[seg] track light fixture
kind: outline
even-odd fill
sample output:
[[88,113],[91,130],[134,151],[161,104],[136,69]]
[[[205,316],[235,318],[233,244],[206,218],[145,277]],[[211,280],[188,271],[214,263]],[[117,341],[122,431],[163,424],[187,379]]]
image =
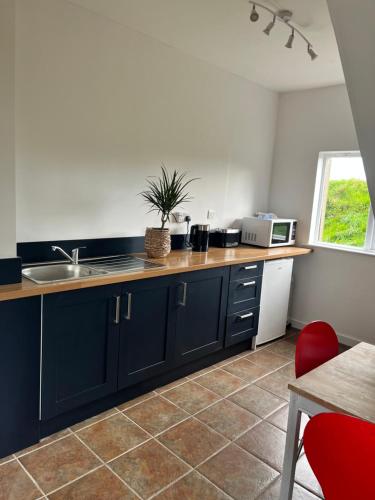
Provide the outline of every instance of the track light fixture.
[[256,7],[263,9],[273,15],[273,19],[266,27],[263,31],[265,34],[269,36],[271,31],[274,27],[277,20],[283,23],[289,27],[291,31],[287,42],[285,46],[287,48],[292,49],[295,37],[295,33],[297,33],[307,45],[307,51],[313,62],[319,55],[314,51],[311,43],[300,30],[291,23],[291,19],[293,14],[290,10],[282,10],[274,11],[268,7],[256,2],[249,0],[249,2],[252,6],[252,10],[250,16],[250,20],[253,22],[257,22],[260,17]]
[[264,30],[263,32],[267,35],[269,36],[271,31],[273,28],[276,22],[276,16],[274,16],[273,19],[267,26]]
[[287,48],[291,49],[293,45],[295,34],[294,36],[295,31],[294,28],[293,28],[288,40],[285,46]]
[[257,22],[259,19],[259,15],[256,9],[256,7],[254,3],[253,6],[250,16],[250,20],[253,22]]

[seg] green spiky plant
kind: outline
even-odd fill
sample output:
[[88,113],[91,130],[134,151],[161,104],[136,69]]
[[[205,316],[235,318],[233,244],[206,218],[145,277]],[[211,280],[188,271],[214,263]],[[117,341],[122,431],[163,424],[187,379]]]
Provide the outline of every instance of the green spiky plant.
[[161,229],[163,230],[167,222],[170,222],[170,216],[172,211],[178,206],[185,202],[191,201],[192,198],[186,189],[189,184],[198,179],[196,178],[186,180],[186,173],[179,173],[178,171],[174,170],[172,174],[167,171],[164,165],[161,166],[162,173],[161,177],[151,177],[147,179],[148,189],[140,193],[139,193],[150,207],[148,213],[155,211],[161,216]]

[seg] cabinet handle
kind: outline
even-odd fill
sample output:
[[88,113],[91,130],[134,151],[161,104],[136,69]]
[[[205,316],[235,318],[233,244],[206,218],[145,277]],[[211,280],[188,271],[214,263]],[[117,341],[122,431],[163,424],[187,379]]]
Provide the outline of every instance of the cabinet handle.
[[114,324],[118,325],[120,322],[120,311],[121,297],[119,296],[117,296],[113,298],[115,298],[116,304],[115,315]]
[[245,266],[241,268],[244,270],[250,270],[257,269],[257,265],[252,265],[250,266]]
[[187,293],[187,284],[186,282],[182,282],[181,284],[183,288],[182,296],[182,300],[178,302],[178,306],[179,305],[183,307],[187,306],[186,305]]
[[249,318],[254,316],[254,313],[247,313],[249,314],[239,315],[238,314],[237,319],[242,320]]
[[252,282],[241,283],[240,286],[247,287],[251,286],[255,286],[256,285],[256,281],[250,281]]
[[132,306],[132,293],[128,292],[127,295],[127,314],[125,315],[125,319],[127,320],[131,320]]

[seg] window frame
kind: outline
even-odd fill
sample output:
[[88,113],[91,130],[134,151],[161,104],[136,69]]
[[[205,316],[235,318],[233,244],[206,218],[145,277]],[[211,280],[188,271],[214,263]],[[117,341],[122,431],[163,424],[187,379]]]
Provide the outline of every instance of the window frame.
[[310,245],[358,253],[375,254],[375,219],[373,211],[370,204],[365,243],[363,247],[358,247],[347,245],[332,243],[327,243],[320,240],[321,225],[324,214],[323,205],[325,199],[326,179],[327,181],[326,173],[328,160],[337,157],[345,157],[362,158],[360,151],[327,151],[319,153],[315,185],[314,196],[310,229],[309,242]]

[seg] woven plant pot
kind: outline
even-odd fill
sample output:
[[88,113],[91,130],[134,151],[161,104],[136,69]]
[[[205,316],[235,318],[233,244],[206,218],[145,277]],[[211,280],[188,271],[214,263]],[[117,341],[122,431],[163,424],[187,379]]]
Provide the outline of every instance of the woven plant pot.
[[145,250],[148,257],[153,258],[159,258],[166,257],[170,253],[171,249],[171,238],[169,229],[150,228],[146,228],[145,239]]

